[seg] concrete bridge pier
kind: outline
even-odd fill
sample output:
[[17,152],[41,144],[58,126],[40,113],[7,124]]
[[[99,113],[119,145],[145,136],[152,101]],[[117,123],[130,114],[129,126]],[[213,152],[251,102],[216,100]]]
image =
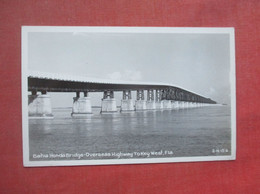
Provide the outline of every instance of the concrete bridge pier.
[[171,109],[172,107],[171,101],[169,100],[162,100],[163,105],[163,109]]
[[154,99],[154,91],[149,89],[148,91],[147,89],[147,100],[146,104],[147,102],[146,106],[148,110],[152,110],[156,109],[156,105]]
[[160,90],[156,90],[156,99],[155,106],[156,104],[156,109],[163,109],[163,102],[161,101],[162,91]]
[[74,117],[79,117],[86,116],[90,114],[92,114],[91,101],[89,95],[88,97],[88,92],[84,92],[84,97],[80,97],[80,92],[76,92],[76,97],[73,98],[73,104],[71,116]]
[[188,102],[188,106],[189,108],[193,108],[193,103],[192,102]]
[[179,109],[179,101],[172,101],[172,109]]
[[184,102],[184,108],[187,108],[185,109],[190,108],[189,104],[190,106],[189,102],[185,101],[187,102]]
[[116,101],[114,97],[114,92],[112,91],[104,91],[102,102],[101,109],[101,113],[112,113],[117,112]]
[[131,91],[129,90],[124,90],[123,93],[123,99],[121,101],[121,108],[120,110],[121,112],[126,111],[134,111],[134,103],[131,97]]
[[161,101],[157,101],[155,102],[156,108],[156,109],[160,110],[163,109],[163,102]]
[[184,101],[180,101],[179,104],[179,108],[181,109],[185,109],[185,102]]
[[186,107],[185,108],[185,103],[186,102],[182,101],[179,103],[181,104],[180,107],[181,109],[185,109]]
[[46,91],[42,91],[38,96],[36,91],[34,91],[33,90],[32,95],[28,95],[28,108],[29,118],[35,118],[52,119],[53,117],[51,103],[51,99],[49,95],[48,95]]
[[140,110],[144,110],[148,109],[146,107],[146,101],[144,99],[144,90],[137,90],[137,99],[135,103],[135,109],[136,111]]

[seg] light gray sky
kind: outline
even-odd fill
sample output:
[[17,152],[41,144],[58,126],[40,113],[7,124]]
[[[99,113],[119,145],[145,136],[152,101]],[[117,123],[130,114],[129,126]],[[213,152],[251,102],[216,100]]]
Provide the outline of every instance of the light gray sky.
[[[28,69],[36,71],[76,75],[99,78],[108,78],[121,80],[170,83],[210,98],[220,103],[225,103],[230,104],[230,77],[229,79],[230,68],[229,34],[159,34],[153,33],[149,34],[135,33],[89,33],[77,32],[73,33],[69,32],[30,32],[28,38],[28,42],[29,56]],[[54,107],[61,106],[71,106],[72,102],[72,97],[76,94],[52,94],[52,102]],[[93,98],[93,105],[100,105],[102,94],[90,94]],[[121,97],[120,93],[116,95],[118,102]]]

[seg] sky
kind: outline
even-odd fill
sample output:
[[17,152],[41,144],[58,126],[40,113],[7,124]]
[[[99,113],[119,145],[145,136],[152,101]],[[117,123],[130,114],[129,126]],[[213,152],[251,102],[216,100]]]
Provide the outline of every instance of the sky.
[[[35,71],[83,76],[88,77],[112,79],[130,81],[159,82],[168,83],[194,92],[212,99],[220,103],[230,104],[230,61],[229,34],[197,34],[171,33],[167,34],[153,33],[105,33],[75,32],[29,32],[28,39],[28,69]],[[76,94],[55,93],[51,93],[53,107],[66,106],[72,106],[72,98]],[[101,105],[102,93],[90,93],[94,105]],[[123,95],[117,92],[116,96],[118,106]]]

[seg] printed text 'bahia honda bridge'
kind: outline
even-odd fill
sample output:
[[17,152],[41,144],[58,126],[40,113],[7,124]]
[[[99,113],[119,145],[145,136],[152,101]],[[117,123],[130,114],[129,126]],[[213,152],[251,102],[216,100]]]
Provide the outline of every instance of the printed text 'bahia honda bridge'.
[[[138,111],[145,110],[168,109],[180,109],[198,107],[207,106],[216,104],[216,102],[210,99],[197,94],[169,84],[125,81],[115,81],[103,79],[99,79],[65,75],[30,71],[28,74],[28,90],[31,94],[28,101],[29,118],[52,118],[51,99],[47,92],[75,92],[76,96],[73,100],[72,116],[84,116],[92,113],[91,100],[87,93],[92,92],[103,92],[103,97],[101,105],[101,113],[117,112],[117,108],[116,101],[114,97],[114,92],[122,91],[121,111]],[[131,92],[136,90],[136,101],[132,100]],[[145,101],[145,90],[147,93],[147,97]],[[84,96],[80,96],[80,92],[84,94]]]

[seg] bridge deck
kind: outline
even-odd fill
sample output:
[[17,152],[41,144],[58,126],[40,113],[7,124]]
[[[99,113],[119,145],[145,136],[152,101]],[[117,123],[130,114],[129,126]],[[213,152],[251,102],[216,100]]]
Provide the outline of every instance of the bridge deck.
[[132,90],[146,90],[150,89],[157,90],[162,90],[167,91],[168,98],[180,100],[195,101],[206,101],[209,103],[215,103],[215,102],[203,96],[187,90],[174,86],[170,84],[162,83],[143,82],[123,81],[105,79],[89,78],[78,76],[64,75],[49,73],[38,72],[34,72],[30,71],[28,75],[28,91],[36,91],[59,92],[101,92],[109,90],[115,91]]

